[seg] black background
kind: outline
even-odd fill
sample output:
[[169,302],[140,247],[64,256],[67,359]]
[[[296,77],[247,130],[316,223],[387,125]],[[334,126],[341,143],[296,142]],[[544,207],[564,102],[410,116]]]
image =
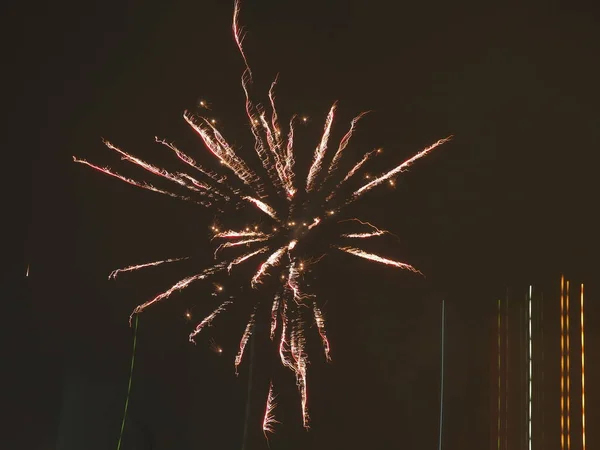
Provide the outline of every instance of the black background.
[[[381,145],[386,150],[373,167],[380,172],[450,133],[455,138],[399,178],[396,190],[380,187],[351,211],[400,235],[400,242],[381,250],[419,267],[426,278],[334,254],[317,270],[318,284],[326,299],[334,363],[326,366],[317,349],[310,364],[312,431],[302,432],[291,375],[269,366],[263,347],[256,343],[248,448],[264,448],[260,427],[266,378],[273,369],[281,379],[281,424],[271,440],[271,448],[433,448],[437,445],[439,364],[439,309],[442,298],[448,305],[448,347],[445,445],[451,449],[482,449],[489,443],[489,327],[497,294],[506,286],[536,283],[556,290],[561,271],[595,289],[598,244],[597,181],[600,65],[599,12],[594,2],[454,2],[320,1],[286,2],[246,0],[240,20],[248,32],[245,45],[260,96],[280,72],[278,98],[283,118],[296,111],[312,118],[304,132],[311,152],[331,102],[341,100],[334,134],[339,140],[349,120],[361,110],[375,110],[362,122],[351,150],[355,154]],[[2,34],[6,137],[3,153],[4,232],[8,280],[4,285],[6,344],[8,439],[11,448],[102,449],[116,447],[128,374],[132,332],[126,321],[132,308],[182,277],[181,266],[129,275],[110,283],[105,278],[112,269],[134,263],[188,254],[210,255],[207,236],[214,216],[206,210],[128,186],[72,162],[72,154],[134,174],[102,145],[101,136],[150,161],[172,165],[173,158],[153,142],[153,136],[166,137],[204,161],[208,155],[180,115],[206,98],[227,137],[240,147],[251,148],[239,79],[243,66],[231,36],[231,1],[206,0],[194,2],[21,2],[4,6]],[[241,310],[219,323],[195,348],[185,340],[191,326],[182,319],[185,309],[198,304],[195,319],[212,309],[197,299],[211,290],[210,286],[176,296],[141,315],[129,421],[122,449],[240,448],[244,425],[248,365],[236,379],[231,363],[245,316]],[[592,295],[588,309],[590,355],[598,346],[598,310]],[[207,348],[210,335],[225,346],[221,358]],[[590,406],[588,423],[598,423],[600,413]],[[600,399],[599,389],[590,383],[589,398]],[[591,427],[588,449],[599,445]]]

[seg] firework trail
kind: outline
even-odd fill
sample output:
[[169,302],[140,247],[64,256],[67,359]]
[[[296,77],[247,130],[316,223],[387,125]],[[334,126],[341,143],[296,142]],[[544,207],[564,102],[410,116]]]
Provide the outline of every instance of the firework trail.
[[[184,119],[219,163],[235,175],[230,179],[199,164],[196,159],[165,140],[155,138],[156,142],[167,147],[192,175],[182,170],[174,173],[136,157],[105,140],[106,146],[127,161],[162,179],[172,183],[175,190],[171,192],[148,183],[123,176],[106,167],[102,167],[74,157],[75,161],[134,186],[198,204],[217,212],[234,213],[237,220],[242,215],[236,210],[246,207],[258,209],[266,222],[251,229],[245,225],[223,231],[212,227],[216,264],[194,275],[188,276],[134,309],[130,318],[195,282],[232,269],[262,255],[262,262],[252,268],[246,282],[254,289],[267,289],[267,276],[276,270],[281,271],[269,281],[279,282],[270,307],[270,339],[277,342],[280,362],[295,374],[301,402],[303,426],[309,427],[307,377],[308,357],[306,350],[305,326],[314,323],[323,346],[326,361],[332,360],[323,312],[314,293],[305,292],[305,276],[320,259],[317,242],[321,242],[326,238],[305,239],[325,228],[336,230],[339,241],[326,241],[329,247],[370,261],[416,273],[421,273],[409,264],[384,257],[343,243],[350,239],[356,242],[390,233],[364,221],[353,218],[365,229],[351,233],[339,231],[339,223],[331,220],[333,216],[374,188],[406,171],[411,165],[450,139],[439,140],[384,174],[375,177],[362,186],[342,190],[381,149],[370,150],[356,162],[344,176],[338,175],[338,169],[358,123],[367,112],[362,112],[354,117],[332,156],[327,155],[334,125],[337,102],[332,105],[326,117],[321,137],[315,149],[304,185],[305,196],[297,196],[298,184],[295,168],[294,144],[296,116],[292,116],[284,127],[277,112],[275,90],[279,78],[273,81],[267,94],[266,107],[252,99],[253,76],[243,47],[244,33],[239,24],[240,5],[236,0],[233,14],[232,33],[244,65],[241,82],[245,97],[245,110],[254,142],[254,150],[267,175],[267,182],[252,169],[257,164],[242,158],[210,119],[184,112]],[[236,372],[262,310],[257,303],[243,332],[234,365]],[[234,301],[228,299],[197,324],[189,337],[191,341]],[[273,432],[275,400],[271,383],[263,423],[264,434]],[[119,274],[182,260],[186,257],[158,261],[116,269],[108,278],[114,278]],[[224,249],[242,249],[238,256],[223,258]],[[200,104],[205,110],[207,104],[204,100]]]
[[134,265],[119,269],[114,270],[109,274],[108,279],[115,279],[118,274],[124,272],[136,271],[137,270],[149,267],[157,266],[162,264],[180,261],[185,260],[190,258],[188,257],[183,257],[181,258],[176,258],[146,263],[138,265]]
[[263,422],[263,433],[267,439],[267,433],[274,433],[274,427],[276,423],[281,423],[275,419],[274,410],[277,405],[276,401],[275,403],[276,397],[273,390],[273,384],[274,383],[270,382],[265,411]]

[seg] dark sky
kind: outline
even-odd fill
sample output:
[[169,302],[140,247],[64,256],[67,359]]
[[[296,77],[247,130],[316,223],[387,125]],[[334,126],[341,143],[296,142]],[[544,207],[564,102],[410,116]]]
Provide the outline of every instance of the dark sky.
[[[447,299],[449,330],[446,445],[450,449],[483,449],[489,444],[488,327],[496,296],[508,285],[554,282],[562,271],[593,286],[598,266],[597,131],[600,120],[600,12],[594,1],[486,2],[408,2],[331,0],[294,2],[245,0],[240,21],[248,30],[245,46],[260,95],[279,72],[278,98],[284,118],[295,112],[311,116],[306,142],[313,146],[331,102],[339,100],[338,140],[349,120],[360,111],[373,110],[357,132],[353,154],[382,145],[385,151],[373,170],[382,171],[450,133],[455,138],[399,179],[396,190],[378,189],[353,210],[401,236],[387,252],[420,267],[426,279],[339,255],[318,268],[318,284],[326,300],[335,363],[327,365],[315,354],[311,367],[311,433],[301,431],[292,377],[269,364],[269,355],[257,340],[249,424],[249,448],[265,448],[258,429],[266,381],[272,370],[283,380],[280,430],[272,439],[271,448],[434,448],[437,444],[440,300]],[[230,32],[232,2],[219,0],[154,2],[110,1],[98,2],[16,2],[4,7],[2,28],[5,104],[4,186],[8,249],[9,282],[2,287],[9,306],[3,322],[11,332],[8,348],[13,392],[9,397],[14,425],[7,436],[13,449],[104,449],[116,446],[128,374],[132,332],[126,321],[131,308],[173,283],[181,273],[177,267],[130,275],[110,284],[105,278],[112,269],[134,263],[184,254],[197,255],[195,265],[209,260],[208,228],[215,216],[203,209],[131,187],[72,163],[72,154],[130,173],[101,143],[102,136],[143,158],[170,165],[173,160],[152,141],[155,135],[171,140],[206,162],[209,156],[180,115],[202,98],[209,100],[226,136],[243,148],[253,145],[245,125],[240,77],[243,67]],[[195,305],[200,316],[210,285],[181,295],[141,316],[130,416],[123,449],[241,448],[249,366],[236,378],[231,364],[245,311],[239,311],[209,332],[226,349],[221,357],[209,351],[206,338],[195,348],[185,340],[191,326],[182,319],[184,310]],[[598,342],[599,308],[591,306],[591,334]]]

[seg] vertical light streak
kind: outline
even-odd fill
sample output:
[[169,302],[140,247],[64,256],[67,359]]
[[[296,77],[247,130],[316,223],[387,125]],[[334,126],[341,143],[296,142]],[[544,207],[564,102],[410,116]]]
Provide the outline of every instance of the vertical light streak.
[[581,286],[580,297],[580,317],[581,339],[581,403],[582,411],[581,409],[582,419],[582,449],[586,450],[585,420],[585,347],[584,324],[584,285],[582,282]]
[[444,389],[444,360],[445,326],[445,300],[442,300],[441,327],[441,373],[440,396],[440,410],[439,433],[439,450],[442,450],[443,420],[443,411]]
[[532,285],[529,286],[528,305],[528,421],[528,449],[532,450],[532,379],[533,371],[532,352],[533,348],[532,331]]
[[565,387],[564,382],[565,368],[564,364],[565,358],[564,348],[565,350],[564,317],[564,275],[561,275],[560,292],[560,303],[561,317],[560,321],[561,335],[560,348],[561,346],[561,361],[560,384],[561,395],[560,396],[560,403],[561,417],[560,421],[561,425],[561,450],[565,450]]
[[501,322],[501,301],[499,298],[498,302],[497,329],[497,348],[498,352],[497,365],[498,375],[497,379],[498,383],[497,411],[497,446],[498,450],[500,450],[501,446],[501,376],[502,372],[501,371],[502,367],[501,362],[501,337],[502,333]]
[[571,440],[570,431],[571,425],[570,402],[571,398],[570,393],[571,388],[570,369],[570,281],[567,279],[566,288],[566,320],[565,318],[566,326],[566,436],[567,450],[571,450]]
[[509,330],[509,300],[508,289],[507,291],[505,302],[505,331],[504,342],[505,346],[504,361],[504,432],[504,450],[508,450],[508,425],[509,417],[508,413],[509,409],[508,405],[509,401]]

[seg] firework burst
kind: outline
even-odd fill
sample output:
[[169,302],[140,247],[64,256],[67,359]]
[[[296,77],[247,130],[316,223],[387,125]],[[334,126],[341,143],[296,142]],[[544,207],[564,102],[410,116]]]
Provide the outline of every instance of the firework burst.
[[[258,290],[268,279],[280,281],[269,307],[271,341],[278,341],[278,352],[282,364],[294,373],[299,391],[303,426],[309,428],[308,402],[306,385],[308,358],[305,347],[305,326],[314,323],[321,340],[326,361],[331,361],[330,343],[327,337],[325,318],[315,294],[305,292],[304,275],[323,255],[314,242],[324,242],[319,230],[328,228],[327,247],[385,265],[420,273],[411,265],[362,250],[355,242],[380,236],[387,232],[367,222],[352,218],[363,228],[353,233],[343,233],[333,218],[339,211],[386,181],[392,184],[398,175],[449,139],[441,139],[389,171],[375,177],[369,177],[370,181],[348,193],[341,190],[368,160],[380,153],[380,149],[369,151],[346,172],[339,173],[339,167],[358,121],[368,112],[362,112],[354,118],[332,157],[328,158],[328,150],[338,102],[332,105],[326,117],[321,138],[316,146],[306,179],[300,183],[295,174],[294,143],[295,125],[299,120],[293,115],[286,130],[282,130],[275,106],[275,80],[269,90],[267,107],[253,101],[250,95],[253,77],[243,46],[243,32],[238,23],[239,5],[236,1],[234,8],[232,32],[244,64],[241,80],[245,98],[245,108],[250,129],[254,139],[254,148],[268,182],[254,170],[252,164],[241,157],[216,127],[214,121],[186,112],[184,118],[222,167],[234,175],[231,179],[202,166],[193,158],[166,141],[156,138],[157,142],[171,149],[179,159],[194,170],[193,175],[182,172],[171,173],[131,155],[105,140],[105,145],[126,161],[175,184],[178,191],[160,189],[145,181],[139,181],[123,176],[112,170],[74,157],[75,162],[81,163],[135,186],[201,205],[220,213],[246,208],[256,208],[270,224],[268,231],[246,228],[223,230],[212,226],[215,264],[195,274],[186,277],[134,309],[132,316],[184,289],[194,282],[208,279],[221,272],[230,273],[237,266],[263,258],[247,280],[251,287]],[[243,332],[235,362],[236,373],[243,359],[245,347],[254,330],[259,311],[256,303]],[[230,299],[223,302],[195,326],[190,335],[190,342],[218,316],[235,303]],[[265,433],[273,432],[276,421],[273,415],[275,396],[271,383],[267,400],[263,429]],[[109,278],[114,278],[117,274],[187,259],[180,257],[130,266],[113,271]],[[244,249],[236,256],[230,256],[235,249]],[[204,99],[200,106],[207,109]]]

